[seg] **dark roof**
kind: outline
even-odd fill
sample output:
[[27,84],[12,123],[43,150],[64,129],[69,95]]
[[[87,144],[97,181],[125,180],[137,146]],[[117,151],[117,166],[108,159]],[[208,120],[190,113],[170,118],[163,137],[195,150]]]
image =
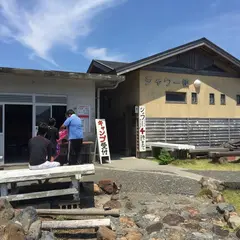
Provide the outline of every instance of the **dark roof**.
[[107,67],[112,70],[128,65],[130,63],[122,62],[111,61],[99,60],[93,60]]
[[189,50],[204,46],[213,51],[227,60],[232,63],[239,68],[240,68],[240,63],[239,59],[236,58],[221,48],[216,45],[212,42],[205,38],[202,38],[195,41],[190,42],[186,44],[176,47],[160,53],[154,55],[149,57],[145,58],[139,60],[120,67],[116,69],[115,69],[118,75],[119,75],[144,67],[148,65],[162,60],[176,55],[182,53],[189,51]]
[[236,68],[240,71],[240,61],[236,58],[221,48],[216,45],[212,42],[205,38],[199,39],[180,46],[176,47],[148,57],[130,63],[99,60],[93,60],[90,65],[88,71],[90,74],[92,66],[96,66],[101,69],[104,73],[113,73],[119,75],[126,74],[124,73],[130,72],[157,62],[177,55],[191,50],[197,48],[202,48],[207,51],[214,53],[214,55],[221,56],[225,60],[229,62]]

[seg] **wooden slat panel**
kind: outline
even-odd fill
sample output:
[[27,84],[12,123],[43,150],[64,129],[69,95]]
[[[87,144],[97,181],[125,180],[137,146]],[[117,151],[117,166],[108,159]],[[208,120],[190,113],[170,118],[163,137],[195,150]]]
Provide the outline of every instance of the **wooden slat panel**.
[[39,192],[29,193],[13,195],[10,195],[2,197],[0,199],[6,199],[11,202],[16,201],[28,200],[33,199],[38,199],[42,198],[60,196],[69,195],[78,194],[78,190],[74,188],[70,188],[68,189],[64,189],[54,190]]

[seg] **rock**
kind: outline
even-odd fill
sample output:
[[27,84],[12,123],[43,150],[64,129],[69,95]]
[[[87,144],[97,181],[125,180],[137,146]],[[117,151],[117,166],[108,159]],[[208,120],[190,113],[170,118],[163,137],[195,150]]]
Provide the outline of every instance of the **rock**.
[[114,201],[119,200],[119,198],[120,198],[118,194],[114,195],[112,195],[111,198],[111,200],[116,200]]
[[186,236],[185,240],[213,240],[213,235],[211,233],[207,233],[193,232],[194,233],[190,233]]
[[240,225],[240,217],[238,216],[230,216],[229,220],[228,221],[229,226],[234,229],[238,228]]
[[132,200],[128,200],[125,204],[125,208],[129,210],[133,210],[135,207],[131,201]]
[[218,190],[218,187],[216,183],[214,182],[216,181],[210,180],[212,179],[206,177],[202,177],[202,179],[198,182],[201,184],[202,188],[212,189],[214,190]]
[[96,184],[94,184],[94,193],[98,195],[102,194],[103,192],[101,188]]
[[219,193],[216,198],[213,199],[214,202],[219,203],[224,203],[225,201],[224,196],[220,193]]
[[159,232],[163,227],[163,223],[159,221],[159,222],[154,223],[150,225],[146,228],[147,233],[150,234],[154,232]]
[[171,229],[172,228],[168,229],[167,234],[167,238],[165,239],[172,240],[185,240],[185,232],[181,229],[175,229],[173,228]]
[[142,240],[142,235],[139,231],[135,230],[132,230],[128,232],[127,235],[125,235],[126,240]]
[[42,236],[40,240],[55,240],[54,234],[52,232],[44,231],[42,232]]
[[223,237],[227,237],[229,235],[229,231],[227,230],[221,228],[223,227],[216,225],[214,225],[212,229],[212,232],[219,236]]
[[97,240],[116,240],[116,236],[115,232],[114,232],[108,228],[103,226],[99,227],[99,228],[97,232]]
[[230,204],[225,203],[222,203],[218,204],[216,208],[218,212],[222,214],[226,211],[231,212],[236,212],[236,210],[234,206]]
[[99,181],[98,185],[105,193],[109,194],[113,194],[114,190],[113,181],[109,179],[107,179]]
[[137,227],[134,221],[131,219],[127,217],[120,217],[120,223],[126,227],[130,228],[135,227]]
[[185,219],[181,216],[177,214],[170,214],[166,215],[163,219],[163,222],[169,225],[170,226],[175,226],[179,225],[179,224],[184,222]]
[[2,239],[0,240],[25,240],[25,237],[24,230],[20,224],[14,223],[9,223],[5,228],[4,230],[4,234]]
[[11,205],[7,200],[3,199],[1,199],[0,202],[0,224],[4,224],[2,223],[7,222],[10,220],[14,217],[14,212],[15,214],[14,210]]
[[201,228],[201,226],[200,226],[198,221],[188,221],[184,223],[183,224],[182,226],[187,229],[194,230],[195,230],[199,231]]
[[103,205],[103,208],[106,210],[116,209],[120,209],[121,207],[121,203],[119,201],[115,200],[111,200],[107,202]]
[[230,214],[229,211],[225,211],[223,216],[225,221],[228,222],[229,218],[230,218]]
[[40,220],[38,220],[33,223],[31,225],[28,231],[27,237],[29,240],[31,239],[36,240],[40,239],[41,235],[41,224],[42,224]]
[[239,238],[240,240],[240,229],[238,229],[236,233],[237,238]]
[[32,223],[38,220],[38,216],[36,210],[32,207],[28,207],[24,209],[11,221],[16,222],[18,222],[22,225],[25,232],[26,233],[27,233]]
[[200,213],[199,210],[196,209],[191,207],[186,207],[182,213],[181,214],[182,217],[187,218],[194,218],[198,216],[199,216]]

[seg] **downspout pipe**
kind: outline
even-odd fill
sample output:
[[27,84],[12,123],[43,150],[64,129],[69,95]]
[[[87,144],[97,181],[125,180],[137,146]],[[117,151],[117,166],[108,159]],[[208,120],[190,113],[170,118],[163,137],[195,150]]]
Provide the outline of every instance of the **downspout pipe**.
[[123,83],[121,82],[125,81],[125,79],[124,79],[117,81],[117,83],[113,86],[109,87],[99,88],[97,90],[97,119],[100,119],[100,95],[102,90],[109,90],[116,89],[120,83]]

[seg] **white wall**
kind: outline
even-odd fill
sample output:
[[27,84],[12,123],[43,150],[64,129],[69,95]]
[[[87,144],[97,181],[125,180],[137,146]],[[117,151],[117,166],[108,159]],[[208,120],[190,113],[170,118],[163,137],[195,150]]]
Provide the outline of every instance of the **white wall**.
[[64,95],[68,97],[68,108],[73,108],[79,104],[86,105],[90,105],[91,111],[90,117],[91,131],[90,133],[85,133],[84,140],[94,140],[95,122],[94,123],[95,115],[95,84],[93,80],[69,79],[46,78],[38,77],[34,77],[14,75],[0,75],[0,93],[14,93],[37,94],[45,94],[60,95]]

